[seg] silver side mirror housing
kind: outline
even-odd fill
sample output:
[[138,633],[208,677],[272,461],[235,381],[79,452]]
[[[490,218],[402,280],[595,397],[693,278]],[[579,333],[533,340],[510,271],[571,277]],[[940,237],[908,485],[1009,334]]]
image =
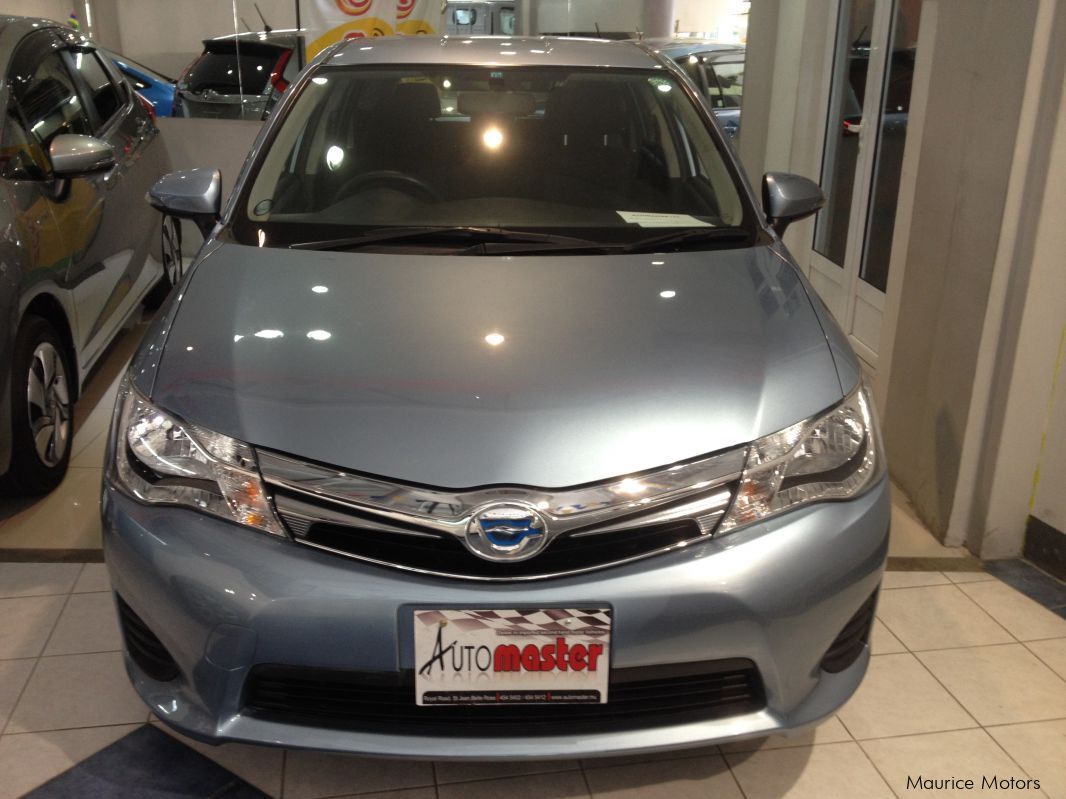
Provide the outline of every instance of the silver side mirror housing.
[[769,222],[778,235],[782,235],[790,223],[814,214],[825,204],[825,197],[817,183],[807,178],[790,173],[778,172],[769,172],[764,175],[762,186],[763,202],[764,211]]
[[221,207],[221,175],[218,169],[195,168],[167,174],[158,180],[148,191],[147,199],[150,205],[167,215],[193,220],[206,238],[219,218]]
[[49,146],[49,156],[54,175],[63,179],[92,173],[107,169],[115,164],[114,152],[110,144],[100,139],[91,136],[79,134],[61,134],[54,137]]

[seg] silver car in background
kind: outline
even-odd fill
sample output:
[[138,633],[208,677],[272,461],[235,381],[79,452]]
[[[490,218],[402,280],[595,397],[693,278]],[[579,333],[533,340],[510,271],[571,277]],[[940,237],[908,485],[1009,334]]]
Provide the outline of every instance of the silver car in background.
[[195,738],[411,757],[497,759],[576,757],[683,747],[809,725],[835,712],[862,680],[888,537],[888,480],[875,416],[855,354],[779,240],[789,221],[814,213],[824,201],[817,185],[793,175],[768,174],[758,203],[707,108],[674,63],[639,43],[562,39],[398,38],[338,44],[303,72],[262,132],[224,210],[220,208],[220,175],[207,168],[167,176],[150,193],[155,206],[199,223],[208,240],[130,366],[115,408],[103,494],[104,543],[134,687],[162,721]]
[[157,215],[146,213],[143,194],[169,167],[158,137],[150,104],[138,97],[113,64],[79,33],[52,21],[0,15],[0,108],[3,114],[0,132],[0,491],[23,494],[44,493],[60,483],[70,458],[73,404],[87,375],[130,316],[146,298],[160,300],[176,277],[176,249],[167,249],[161,270],[160,225]]

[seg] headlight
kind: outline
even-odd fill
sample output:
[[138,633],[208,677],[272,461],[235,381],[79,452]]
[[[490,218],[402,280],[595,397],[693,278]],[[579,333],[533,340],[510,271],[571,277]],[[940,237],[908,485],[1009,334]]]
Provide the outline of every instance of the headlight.
[[111,435],[110,477],[117,486],[143,502],[183,505],[277,535],[285,534],[265,493],[253,450],[245,443],[195,425],[182,422],[154,406],[140,395],[126,377],[120,386]]
[[802,422],[752,442],[738,490],[732,506],[718,527],[718,532],[727,532],[742,525],[761,520],[802,505],[822,500],[847,499],[861,492],[885,469],[876,417],[865,387],[860,386],[839,405],[820,417]]

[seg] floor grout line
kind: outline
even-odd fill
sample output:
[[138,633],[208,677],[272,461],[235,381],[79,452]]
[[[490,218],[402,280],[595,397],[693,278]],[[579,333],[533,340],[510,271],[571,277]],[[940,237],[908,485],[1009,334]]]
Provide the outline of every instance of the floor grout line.
[[897,799],[903,799],[893,787],[890,781],[877,765],[873,759],[863,746],[861,741],[857,740],[855,742],[859,750],[862,755],[882,780],[885,785],[888,789],[890,793],[897,797]]
[[[50,642],[70,600],[72,590],[77,581],[77,577],[71,585],[71,592],[67,593],[64,601],[38,654],[34,659],[35,661],[25,682],[19,692],[13,704],[9,715],[0,731],[0,736],[6,735],[12,720],[15,716],[27,689],[32,681],[40,662],[42,655]],[[84,568],[84,564],[78,572],[79,577]]]

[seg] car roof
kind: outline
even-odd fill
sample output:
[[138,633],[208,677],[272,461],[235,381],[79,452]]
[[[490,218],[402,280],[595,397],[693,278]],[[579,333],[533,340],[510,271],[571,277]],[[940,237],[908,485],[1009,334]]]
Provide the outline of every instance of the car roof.
[[732,43],[723,43],[705,39],[683,38],[679,39],[659,39],[648,42],[665,55],[675,60],[689,55],[709,53],[742,53],[746,50],[744,45]]
[[433,36],[393,36],[387,37],[354,39],[341,43],[324,58],[329,67],[372,64],[444,64],[490,66],[560,66],[659,69],[663,68],[655,55],[640,43],[575,37]]
[[237,40],[241,42],[255,42],[282,47],[295,47],[299,42],[301,32],[296,29],[273,29],[269,31],[248,31],[237,33],[231,33],[202,40],[205,46],[212,42],[221,42]]
[[54,28],[67,28],[68,26],[52,20],[41,18],[18,16],[7,14],[0,14],[0,33],[7,35],[12,35],[20,38],[37,29]]

